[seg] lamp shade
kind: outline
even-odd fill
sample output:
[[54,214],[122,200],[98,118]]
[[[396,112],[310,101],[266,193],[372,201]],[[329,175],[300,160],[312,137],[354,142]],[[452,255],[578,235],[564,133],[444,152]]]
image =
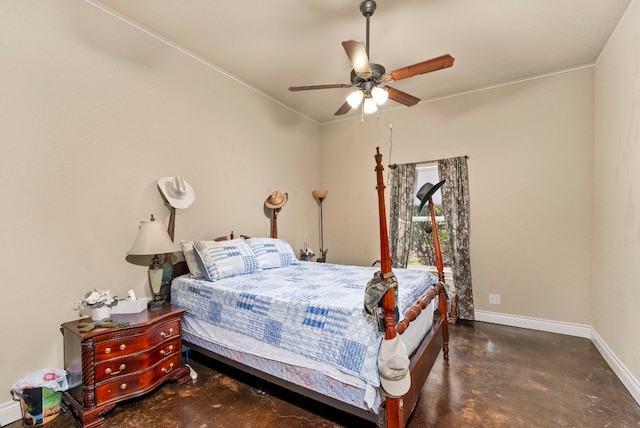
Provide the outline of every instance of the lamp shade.
[[148,220],[150,221],[141,221],[137,237],[132,247],[127,254],[131,255],[152,255],[175,252],[176,248],[168,234],[165,223],[162,221]]
[[322,200],[326,198],[328,194],[328,190],[327,189],[324,189],[320,190],[314,190],[313,189],[312,194],[315,199]]

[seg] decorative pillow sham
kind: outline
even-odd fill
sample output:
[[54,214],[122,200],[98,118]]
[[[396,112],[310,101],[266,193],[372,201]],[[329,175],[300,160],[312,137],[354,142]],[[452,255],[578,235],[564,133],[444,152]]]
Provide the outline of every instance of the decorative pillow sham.
[[257,259],[259,269],[269,269],[283,267],[299,263],[293,250],[289,243],[285,239],[265,238],[251,238],[246,241],[253,251]]
[[224,241],[195,241],[193,243],[196,254],[201,263],[200,267],[205,278],[210,281],[215,281],[222,278],[255,272],[258,268],[258,262],[256,257],[251,248],[243,238]]
[[202,278],[203,274],[198,264],[197,256],[193,245],[193,241],[182,241],[180,242],[184,257],[186,263],[192,276],[195,278]]

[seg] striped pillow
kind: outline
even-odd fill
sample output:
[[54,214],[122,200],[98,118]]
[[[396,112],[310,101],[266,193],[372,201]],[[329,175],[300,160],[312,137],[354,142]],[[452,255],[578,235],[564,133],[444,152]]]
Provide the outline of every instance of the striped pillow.
[[258,268],[258,262],[256,257],[251,248],[243,238],[224,241],[195,241],[193,243],[196,254],[200,261],[200,267],[205,278],[210,281],[215,281],[222,278],[255,272]]
[[265,238],[251,238],[247,240],[257,259],[259,269],[269,269],[283,267],[299,263],[293,250],[289,243],[285,239]]

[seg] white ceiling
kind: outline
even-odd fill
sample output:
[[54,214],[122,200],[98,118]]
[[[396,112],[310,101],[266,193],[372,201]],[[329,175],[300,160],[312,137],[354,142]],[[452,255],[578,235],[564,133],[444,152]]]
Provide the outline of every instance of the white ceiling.
[[[631,0],[377,0],[377,9],[370,20],[370,60],[386,67],[390,71],[448,53],[456,59],[453,67],[395,82],[390,85],[419,98],[423,101],[594,64]],[[346,116],[333,116],[334,112],[342,105],[349,89],[330,89],[296,92],[289,92],[287,87],[310,84],[349,83],[351,65],[341,45],[342,41],[352,39],[365,41],[366,21],[359,9],[361,0],[104,0],[86,0],[91,3],[126,19],[189,51],[284,105],[319,123],[324,123],[360,115],[359,110],[351,110]],[[389,100],[382,109],[409,108]]]

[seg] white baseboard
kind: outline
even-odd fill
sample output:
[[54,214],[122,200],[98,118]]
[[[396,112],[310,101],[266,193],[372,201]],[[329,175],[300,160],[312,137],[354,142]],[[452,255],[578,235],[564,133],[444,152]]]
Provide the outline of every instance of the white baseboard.
[[485,311],[475,310],[475,316],[476,320],[485,322],[523,328],[562,334],[579,337],[587,338],[591,339],[591,326],[580,324],[562,322],[522,316]]
[[636,401],[640,404],[640,384],[637,379],[633,376],[622,362],[618,358],[593,328],[592,331],[591,339],[594,344],[605,360]]
[[562,334],[590,339],[605,360],[638,404],[640,404],[640,383],[629,371],[598,334],[593,327],[586,325],[562,322],[521,316],[515,315],[476,310],[475,315],[476,320],[485,322],[529,329]]
[[0,426],[5,426],[18,420],[22,419],[22,416],[20,408],[20,403],[17,401],[8,401],[0,404]]

